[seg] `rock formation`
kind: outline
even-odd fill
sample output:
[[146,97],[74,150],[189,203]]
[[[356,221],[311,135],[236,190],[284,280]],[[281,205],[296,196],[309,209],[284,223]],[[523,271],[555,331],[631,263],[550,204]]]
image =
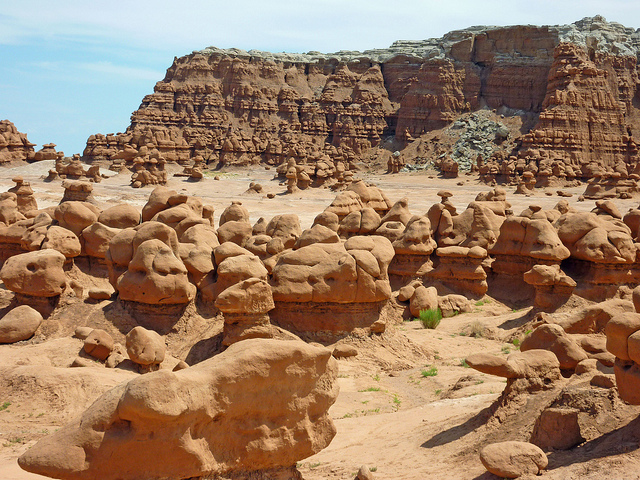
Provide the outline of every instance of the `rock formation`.
[[171,161],[184,163],[199,156],[207,163],[247,165],[262,162],[287,166],[289,190],[313,180],[322,185],[330,177],[344,186],[350,181],[340,177],[340,171],[349,172],[356,161],[366,159],[369,148],[378,146],[383,136],[394,135],[399,149],[389,156],[389,172],[397,172],[408,160],[401,150],[426,133],[453,124],[461,114],[487,107],[506,115],[521,114],[528,126],[522,136],[512,135],[505,125],[477,117],[459,128],[475,132],[447,153],[451,157],[438,163],[446,177],[457,175],[458,168],[469,169],[476,160],[485,181],[514,181],[523,174],[533,175],[538,187],[590,178],[627,182],[627,192],[637,192],[637,145],[637,108],[633,103],[638,88],[637,59],[639,33],[598,16],[562,26],[473,27],[449,33],[440,39],[395,42],[390,48],[357,52],[290,54],[208,48],[174,60],[165,77],[142,102],[125,133],[90,136],[83,156],[88,160],[113,160],[135,165],[134,186],[160,182],[144,163]]
[[36,145],[28,141],[26,134],[19,132],[13,123],[8,120],[2,120],[0,123],[0,164],[19,160],[24,161],[33,160],[35,154],[34,147]]
[[220,355],[175,373],[165,370],[150,373],[120,385],[101,396],[79,419],[40,441],[19,458],[21,468],[34,473],[69,480],[91,479],[185,478],[244,474],[248,476],[263,471],[279,471],[294,476],[296,463],[326,447],[337,432],[327,412],[338,395],[336,361],[332,359],[330,350],[296,341],[253,339],[236,343]]

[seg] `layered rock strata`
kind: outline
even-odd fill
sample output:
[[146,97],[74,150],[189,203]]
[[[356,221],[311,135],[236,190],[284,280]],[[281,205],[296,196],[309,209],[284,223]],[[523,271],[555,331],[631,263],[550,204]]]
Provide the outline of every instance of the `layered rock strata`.
[[[334,53],[282,54],[211,47],[174,60],[164,79],[144,98],[125,133],[90,136],[83,156],[88,160],[115,160],[120,162],[177,161],[182,163],[199,156],[207,163],[248,165],[262,161],[278,165],[292,161],[320,184],[341,168],[347,171],[384,137],[394,135],[400,148],[428,132],[450,124],[461,114],[487,107],[508,115],[517,114],[529,119],[523,136],[511,139],[513,152],[495,160],[497,167],[484,173],[495,179],[497,174],[513,179],[527,170],[535,174],[539,186],[579,178],[609,177],[626,180],[637,171],[637,108],[634,103],[638,86],[637,62],[640,33],[597,16],[562,26],[473,27],[448,33],[440,39],[395,42],[389,49]],[[497,128],[495,142],[502,143],[510,134]],[[488,161],[493,149],[478,151],[482,161]]]

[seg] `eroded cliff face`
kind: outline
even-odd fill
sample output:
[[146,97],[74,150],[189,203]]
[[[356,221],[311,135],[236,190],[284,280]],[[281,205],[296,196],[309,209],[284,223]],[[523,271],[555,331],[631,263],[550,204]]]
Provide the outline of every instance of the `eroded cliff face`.
[[629,173],[635,170],[637,150],[633,136],[638,127],[638,52],[640,48],[640,32],[595,16],[566,26],[475,27],[450,33],[439,39],[394,43],[390,48],[360,52],[285,54],[210,48],[175,59],[163,80],[155,85],[154,93],[145,97],[124,134],[94,135],[88,139],[84,155],[87,160],[123,158],[136,152],[170,161],[186,161],[200,154],[208,164],[214,162],[241,164],[264,162],[279,164],[292,157],[299,163],[365,158],[367,150],[380,144],[381,139],[395,135],[394,148],[401,148],[424,133],[449,125],[463,113],[488,108],[509,115],[527,115],[534,127],[515,142],[511,154],[532,162],[562,160],[586,177],[592,176],[593,164],[612,169],[619,161],[627,164]]
[[28,141],[26,134],[19,132],[13,123],[8,120],[2,120],[0,123],[0,164],[16,161],[25,161],[33,158],[35,153],[34,148],[35,144]]
[[567,164],[579,167],[584,177],[593,176],[593,164],[611,168],[621,161],[635,165],[637,161],[637,148],[632,138],[633,118],[636,114],[633,100],[636,95],[638,83],[637,63],[636,58],[594,52],[590,54],[578,45],[569,43],[561,43],[556,48],[548,80],[547,91],[537,125],[533,131],[523,136],[521,154],[531,158],[561,159]]

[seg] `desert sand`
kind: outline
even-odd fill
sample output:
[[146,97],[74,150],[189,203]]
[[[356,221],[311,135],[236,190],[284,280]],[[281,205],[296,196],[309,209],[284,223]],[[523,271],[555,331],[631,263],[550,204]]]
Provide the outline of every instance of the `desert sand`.
[[[327,449],[297,464],[305,479],[353,479],[359,467],[367,464],[377,478],[412,479],[497,479],[486,471],[478,459],[478,449],[492,441],[523,438],[516,421],[505,426],[485,425],[489,409],[505,387],[505,380],[469,369],[462,361],[474,352],[505,355],[518,349],[515,339],[522,338],[531,319],[530,308],[515,311],[488,296],[477,302],[473,311],[444,319],[436,330],[423,329],[419,322],[409,320],[390,326],[382,336],[353,335],[345,341],[358,349],[359,355],[338,360],[340,394],[329,412],[339,432]],[[99,394],[133,374],[90,368],[92,380],[76,383],[54,378],[42,385],[17,385],[0,381],[0,479],[13,480],[44,478],[21,470],[15,460],[39,439],[56,430],[91,404]],[[259,168],[248,170],[222,170],[196,184],[173,177],[166,186],[200,198],[216,207],[216,218],[232,200],[239,200],[249,210],[252,222],[283,213],[297,213],[304,229],[310,227],[314,217],[332,201],[336,194],[328,189],[309,189],[288,196],[271,171]],[[48,332],[20,344],[0,346],[0,368],[28,365],[66,366],[81,347],[81,341],[70,337],[77,323],[103,328],[108,322],[127,317],[104,301],[87,301],[63,306],[52,318]],[[618,419],[619,430],[576,448],[571,455],[562,452],[550,454],[550,466],[543,478],[558,479],[640,478],[634,471],[640,459],[634,425],[640,409],[631,409]],[[452,203],[461,211],[479,192],[489,190],[473,176],[442,180],[433,171],[387,175],[360,172],[360,177],[381,187],[393,202],[407,196],[411,212],[422,214],[440,198],[435,193],[444,188],[453,192]],[[30,182],[41,208],[59,203],[63,190],[59,181],[47,183],[43,181],[51,162],[41,162],[3,170],[0,191],[13,185],[10,179],[18,175]],[[123,202],[142,207],[152,188],[130,189],[128,175],[112,175],[94,186],[94,195],[102,208]],[[516,196],[508,186],[508,200],[516,214],[534,203],[550,210],[560,198],[541,192],[532,197]],[[578,211],[591,211],[594,201],[577,202],[584,186],[563,189],[573,194],[568,203]],[[185,346],[193,339],[169,335],[169,350],[177,357],[184,356]],[[266,193],[276,193],[274,200],[262,195],[244,193],[250,181],[262,183]],[[614,200],[621,213],[637,205],[637,200]],[[1,289],[2,306],[8,303],[11,292]],[[201,325],[196,335],[214,327]]]

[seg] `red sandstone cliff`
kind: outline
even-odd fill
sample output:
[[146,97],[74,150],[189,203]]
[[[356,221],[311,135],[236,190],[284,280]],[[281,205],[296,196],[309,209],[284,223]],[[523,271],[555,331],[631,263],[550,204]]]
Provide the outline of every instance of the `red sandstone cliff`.
[[263,161],[277,165],[292,157],[300,163],[312,163],[325,158],[353,160],[381,142],[381,137],[394,135],[400,146],[426,132],[446,126],[463,113],[486,107],[508,115],[540,116],[534,128],[519,139],[512,154],[544,170],[546,162],[559,161],[572,167],[578,177],[592,177],[595,169],[636,171],[637,149],[633,136],[639,125],[638,68],[639,32],[594,16],[566,26],[544,27],[477,27],[450,33],[441,38],[416,42],[395,42],[389,49],[329,54],[274,54],[209,48],[174,60],[163,81],[156,83],[154,93],[145,97],[124,134],[92,135],[83,154],[87,160],[123,158],[139,153],[172,161],[185,161],[200,154],[208,162],[245,164]]

